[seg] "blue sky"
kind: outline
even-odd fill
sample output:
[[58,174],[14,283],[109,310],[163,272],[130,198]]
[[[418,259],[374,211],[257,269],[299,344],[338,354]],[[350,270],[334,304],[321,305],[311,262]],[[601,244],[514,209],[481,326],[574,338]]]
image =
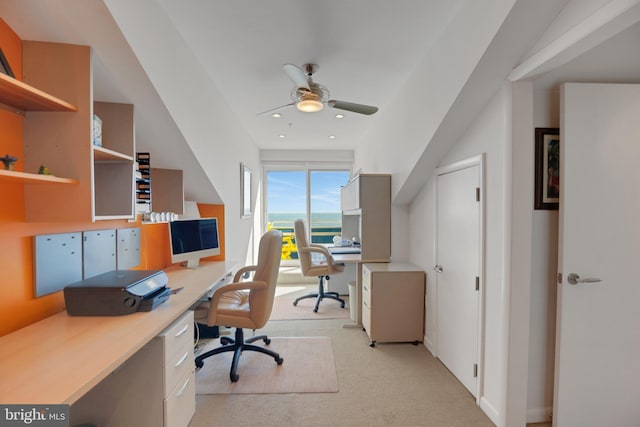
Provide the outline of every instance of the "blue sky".
[[[306,211],[306,171],[268,171],[267,176],[267,203],[268,211],[272,213],[302,213]],[[316,212],[340,212],[340,188],[347,183],[349,176],[349,171],[311,171],[311,211]]]

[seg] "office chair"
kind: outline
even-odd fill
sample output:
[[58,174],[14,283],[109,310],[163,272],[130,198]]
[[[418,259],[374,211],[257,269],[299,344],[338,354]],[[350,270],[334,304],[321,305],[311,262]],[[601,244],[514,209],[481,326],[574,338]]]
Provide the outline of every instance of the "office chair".
[[[336,263],[326,247],[318,244],[308,244],[304,223],[300,218],[294,222],[294,231],[301,271],[304,276],[317,276],[319,279],[318,292],[305,295],[294,300],[293,305],[296,306],[300,300],[308,298],[316,298],[316,302],[313,311],[317,312],[321,301],[326,298],[335,300],[341,303],[341,308],[345,307],[345,301],[339,297],[338,292],[324,292],[324,279],[329,280],[331,274],[342,272],[345,266],[343,263]],[[319,263],[313,261],[313,254],[318,254],[322,255],[323,261]]]
[[[255,330],[261,328],[267,323],[272,310],[281,256],[282,234],[279,230],[270,230],[261,237],[260,241],[257,265],[243,267],[236,272],[232,283],[221,286],[213,294],[210,301],[199,305],[196,309],[196,319],[206,317],[208,326],[218,325],[236,328],[235,339],[228,337],[222,337],[220,341],[223,345],[199,355],[195,359],[196,367],[201,368],[205,359],[216,354],[230,351],[235,352],[230,370],[230,381],[235,382],[240,378],[237,372],[240,355],[245,350],[255,351],[272,356],[278,365],[283,364],[283,358],[277,353],[266,348],[250,344],[261,339],[267,346],[271,340],[265,335],[256,336],[245,339],[243,329],[246,328]],[[244,274],[253,271],[254,275],[251,281],[240,282]]]

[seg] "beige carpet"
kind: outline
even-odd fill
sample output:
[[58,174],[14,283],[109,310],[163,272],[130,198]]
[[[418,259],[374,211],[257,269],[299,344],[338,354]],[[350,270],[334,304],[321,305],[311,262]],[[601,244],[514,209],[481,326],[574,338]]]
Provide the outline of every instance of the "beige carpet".
[[297,306],[293,306],[293,301],[298,297],[313,292],[317,291],[317,285],[307,286],[289,286],[278,286],[270,320],[300,320],[323,319],[346,319],[350,318],[349,300],[347,296],[340,296],[346,302],[345,307],[341,309],[339,301],[328,299],[323,300],[317,313],[312,312],[315,304],[315,298],[311,298],[300,300]]
[[[239,380],[233,384],[229,378],[232,354],[231,352],[216,355],[204,360],[204,366],[196,371],[196,394],[258,394],[339,392],[331,337],[325,336],[315,337],[273,337],[269,348],[279,353],[284,360],[282,365],[278,366],[272,357],[257,352],[249,351],[242,352],[238,370]],[[206,351],[219,345],[217,338],[206,345],[202,351]],[[256,344],[263,345],[263,341],[257,341]]]

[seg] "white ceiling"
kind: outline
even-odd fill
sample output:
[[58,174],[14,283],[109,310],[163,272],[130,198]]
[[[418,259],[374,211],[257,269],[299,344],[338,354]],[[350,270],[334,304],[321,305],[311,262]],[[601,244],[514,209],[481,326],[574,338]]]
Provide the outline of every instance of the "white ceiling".
[[[243,125],[259,147],[266,149],[353,149],[367,129],[384,110],[386,104],[425,55],[430,45],[458,9],[462,0],[404,0],[400,1],[374,0],[277,0],[265,1],[157,0],[164,9]],[[320,67],[313,80],[328,87],[332,99],[377,106],[381,111],[371,116],[367,116],[326,107],[319,113],[302,113],[292,107],[279,111],[283,117],[274,120],[269,114],[256,116],[261,112],[290,103],[290,94],[293,84],[281,68],[286,62],[301,66],[306,63],[316,63]],[[336,113],[344,113],[345,119],[336,120]]]
[[[423,67],[431,46],[462,6],[465,0],[254,0],[145,0],[144,5],[156,5],[164,11],[256,145],[263,149],[353,149],[379,120],[391,113],[391,102],[406,85],[416,67]],[[128,102],[136,105],[136,143],[139,151],[154,151],[153,166],[184,169],[186,199],[212,203],[220,202],[218,195],[137,59],[102,0],[0,0],[0,15],[24,39],[91,45],[94,50],[94,96],[101,101]],[[552,87],[567,78],[582,76],[586,80],[603,79],[625,81],[639,81],[640,50],[636,49],[640,28],[635,26],[552,72],[539,77],[537,85]],[[302,113],[291,107],[283,110],[280,120],[258,113],[291,102],[289,95],[293,84],[282,70],[282,64],[291,63],[301,66],[307,62],[317,63],[320,68],[313,80],[328,87],[333,99],[377,106],[381,110],[371,116],[345,112],[345,118],[337,121],[335,114],[343,111],[327,108],[318,113]],[[138,3],[125,0],[109,0],[130,7],[137,7]],[[167,61],[173,60],[168,50]]]

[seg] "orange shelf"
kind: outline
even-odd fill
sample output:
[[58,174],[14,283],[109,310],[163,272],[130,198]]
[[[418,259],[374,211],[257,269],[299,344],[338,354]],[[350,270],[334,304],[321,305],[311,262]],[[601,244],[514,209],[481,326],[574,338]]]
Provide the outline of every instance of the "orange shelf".
[[77,184],[78,180],[58,177],[51,175],[35,174],[16,171],[4,170],[0,170],[0,180],[7,181],[29,183],[56,184]]
[[25,111],[78,111],[77,107],[67,102],[57,98],[31,86],[2,73],[0,73],[0,103]]

